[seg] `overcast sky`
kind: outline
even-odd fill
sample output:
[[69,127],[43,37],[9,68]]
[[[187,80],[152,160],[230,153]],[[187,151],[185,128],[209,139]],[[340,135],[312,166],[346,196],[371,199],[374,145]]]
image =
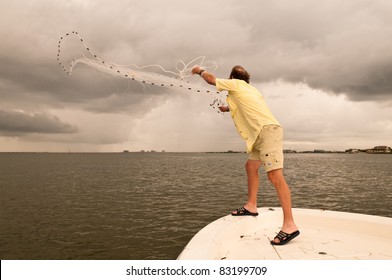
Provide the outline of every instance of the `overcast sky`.
[[[285,148],[298,150],[368,148],[378,145],[392,146],[392,0],[340,0],[318,1],[314,0],[194,1],[173,0],[159,1],[138,1],[126,0],[106,1],[0,0],[0,151],[115,152],[125,150],[208,151],[245,150],[245,144],[235,130],[230,115],[217,113],[209,105],[215,97],[177,90],[164,90],[143,86],[136,82],[102,73],[86,66],[75,66],[72,76],[66,76],[56,60],[59,37],[76,30],[104,60],[119,64],[159,64],[173,71],[178,60],[190,61],[201,55],[216,63],[218,67],[215,72],[218,77],[227,77],[233,65],[242,64],[251,74],[251,83],[260,89],[271,109],[285,130]],[[71,50],[83,46],[69,38],[62,43],[64,59],[73,59]]]

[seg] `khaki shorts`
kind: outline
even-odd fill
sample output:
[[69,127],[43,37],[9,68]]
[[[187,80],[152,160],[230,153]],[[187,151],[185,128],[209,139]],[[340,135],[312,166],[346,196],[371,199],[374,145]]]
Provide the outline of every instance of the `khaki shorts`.
[[278,169],[282,169],[284,160],[283,153],[283,130],[280,126],[276,125],[267,125],[262,128],[253,146],[253,148],[249,156],[249,159],[254,160],[261,160],[263,166],[266,172]]

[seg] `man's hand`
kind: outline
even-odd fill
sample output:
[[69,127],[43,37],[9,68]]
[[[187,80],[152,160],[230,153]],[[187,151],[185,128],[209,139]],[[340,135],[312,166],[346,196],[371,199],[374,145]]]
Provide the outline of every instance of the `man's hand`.
[[214,75],[213,74],[206,71],[201,67],[197,65],[195,65],[192,69],[192,74],[199,74],[208,84],[212,85],[216,85],[216,79]]
[[229,112],[230,111],[228,106],[221,106],[217,107],[219,108],[221,112]]
[[192,74],[199,74],[201,72],[202,68],[200,66],[196,65],[192,68]]

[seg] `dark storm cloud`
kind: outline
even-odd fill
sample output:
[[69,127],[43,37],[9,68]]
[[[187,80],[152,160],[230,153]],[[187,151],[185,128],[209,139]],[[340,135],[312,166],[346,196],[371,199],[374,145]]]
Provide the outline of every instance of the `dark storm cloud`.
[[40,113],[32,114],[28,114],[23,112],[11,111],[0,111],[0,135],[11,136],[19,136],[23,134],[30,133],[57,134],[66,133],[76,133],[78,130],[76,126],[66,123],[62,122],[59,118],[53,115],[44,114]]
[[[353,101],[383,101],[392,99],[392,39],[392,1],[325,1],[321,3],[317,1],[303,0],[294,2],[286,1],[264,1],[259,3],[260,9],[248,9],[246,17],[240,17],[240,24],[250,26],[250,35],[243,51],[251,54],[247,61],[254,73],[256,79],[269,81],[280,79],[295,83],[304,82],[313,88],[319,89],[336,94],[345,94]],[[241,9],[246,9],[245,1]]]

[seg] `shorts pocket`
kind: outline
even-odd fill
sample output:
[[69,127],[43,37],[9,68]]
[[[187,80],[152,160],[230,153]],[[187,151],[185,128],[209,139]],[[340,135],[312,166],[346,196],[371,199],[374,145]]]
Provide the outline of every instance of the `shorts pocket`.
[[282,152],[278,151],[274,151],[276,152],[262,153],[260,155],[260,159],[261,157],[262,164],[267,172],[276,169],[283,168],[283,156]]

